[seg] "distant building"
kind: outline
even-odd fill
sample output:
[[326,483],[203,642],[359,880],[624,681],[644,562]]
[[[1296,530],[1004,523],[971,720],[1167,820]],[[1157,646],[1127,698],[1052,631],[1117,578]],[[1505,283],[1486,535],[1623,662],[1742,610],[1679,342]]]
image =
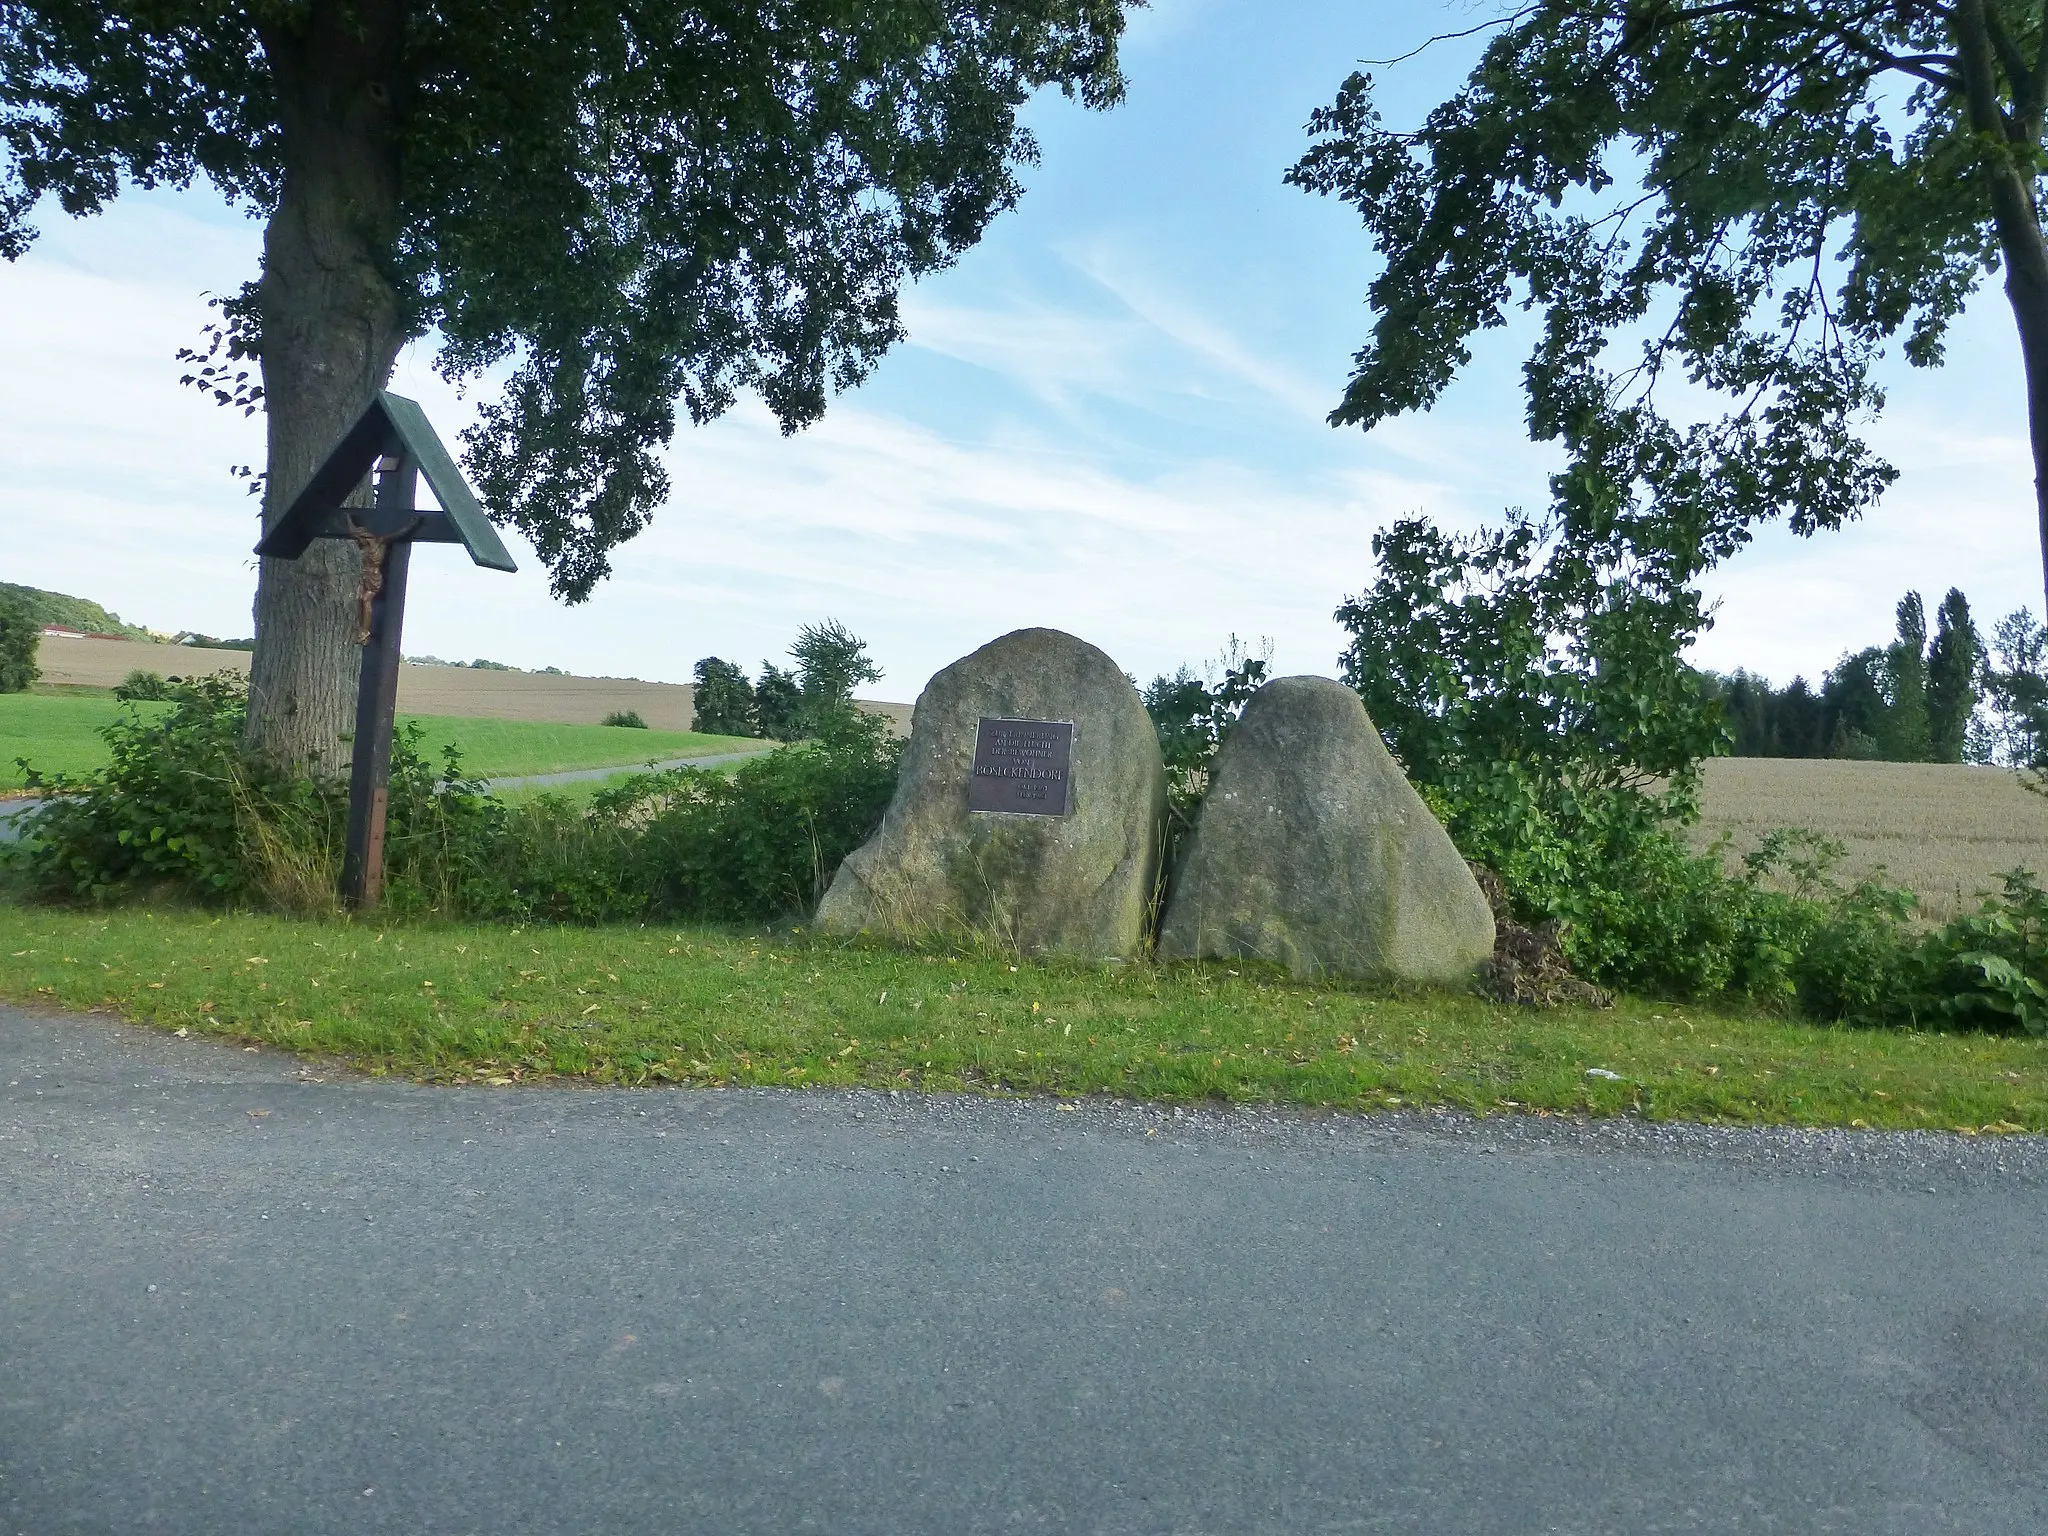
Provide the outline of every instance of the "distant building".
[[42,636],[48,638],[81,639],[87,638],[86,632],[52,625],[44,625],[40,632]]

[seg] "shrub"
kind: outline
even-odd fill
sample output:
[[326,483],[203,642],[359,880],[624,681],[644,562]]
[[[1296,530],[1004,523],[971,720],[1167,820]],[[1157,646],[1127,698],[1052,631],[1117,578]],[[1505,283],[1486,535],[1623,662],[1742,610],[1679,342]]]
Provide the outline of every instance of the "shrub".
[[121,683],[114,690],[115,697],[122,701],[160,701],[166,698],[166,679],[162,674],[142,669],[134,669],[129,672]]
[[35,659],[42,628],[25,602],[10,595],[0,595],[0,693],[25,692],[41,675]]
[[1846,885],[1832,875],[1841,848],[1797,831],[1769,836],[1732,876],[1722,846],[1698,853],[1683,838],[1697,811],[1698,762],[1727,745],[1715,686],[1682,663],[1683,649],[1705,624],[1693,577],[1699,559],[1673,528],[1624,527],[1596,551],[1550,542],[1546,530],[1516,518],[1504,529],[1458,539],[1416,520],[1398,524],[1374,541],[1382,571],[1371,589],[1338,610],[1352,637],[1344,674],[1465,856],[1498,872],[1522,916],[1561,920],[1565,955],[1582,975],[1609,985],[1676,997],[1732,995],[1821,1017],[1867,1023],[2010,1018],[2029,1028],[2030,981],[2047,983],[2033,939],[2042,925],[2022,886],[2012,885],[1976,918],[1916,941],[1909,926],[1913,896],[1870,879]]
[[1184,665],[1173,674],[1156,676],[1141,695],[1158,737],[1166,770],[1167,804],[1159,887],[1155,892],[1155,912],[1162,909],[1207,786],[1211,761],[1253,694],[1265,682],[1272,641],[1267,640],[1258,656],[1247,651],[1233,632],[1222,654],[1208,665],[1202,678]]
[[[22,821],[23,840],[11,853],[33,891],[56,900],[106,901],[148,890],[174,890],[205,901],[264,904],[294,911],[331,909],[346,821],[346,784],[298,776],[244,752],[241,738],[247,708],[246,679],[225,674],[163,684],[162,696],[172,708],[148,717],[129,705],[102,733],[111,751],[106,768],[78,778],[29,772],[29,784],[49,798]],[[438,772],[418,752],[418,727],[407,727],[394,743],[386,835],[387,902],[400,911],[451,911],[463,885],[491,860],[503,810],[462,774],[452,749]]]
[[[902,747],[879,718],[849,713],[816,740],[752,760],[731,776],[691,768],[636,775],[597,796],[586,813],[555,796],[511,808],[462,775],[452,748],[436,770],[418,752],[418,728],[408,727],[394,744],[386,837],[386,907],[396,912],[590,922],[654,916],[748,922],[811,907],[848,853],[873,833],[892,794]],[[102,902],[151,891],[176,891],[204,901],[311,912],[332,910],[348,810],[344,783],[295,776],[242,751],[246,682],[225,674],[164,686],[170,708],[147,717],[130,705],[106,732],[109,766],[79,779],[31,774],[31,784],[53,797],[29,815],[9,857],[45,899]]]
[[1913,985],[1907,995],[1907,1007],[1917,1022],[1940,1020],[2000,1030],[2018,1029],[2033,1035],[2048,1035],[2048,898],[2030,873],[2016,869],[2003,877],[2003,892],[1984,901],[1978,912],[1957,918],[1923,939],[1912,961]]
[[854,713],[832,722],[820,738],[751,760],[730,776],[690,767],[636,775],[596,796],[586,814],[551,796],[509,814],[497,859],[466,886],[462,904],[480,914],[581,921],[657,916],[696,920],[746,921],[772,918],[814,906],[847,854],[873,834],[893,793],[903,746],[877,717]]
[[647,723],[637,711],[627,710],[608,713],[600,723],[605,726],[644,729],[648,729]]
[[1166,768],[1169,799],[1177,820],[1190,820],[1206,787],[1209,763],[1253,694],[1266,682],[1272,641],[1265,641],[1259,654],[1254,655],[1232,634],[1222,654],[1207,665],[1203,678],[1184,665],[1173,676],[1157,675],[1141,695],[1158,737]]
[[1683,664],[1681,652],[1706,623],[1702,600],[1691,584],[1700,556],[1657,524],[1628,524],[1597,550],[1553,538],[1551,530],[1516,516],[1503,528],[1461,537],[1406,519],[1374,538],[1380,573],[1364,595],[1345,601],[1336,616],[1353,637],[1342,667],[1380,731],[1467,858],[1498,872],[1520,916],[1562,921],[1566,954],[1580,974],[1611,986],[1696,996],[1763,983],[1756,966],[1772,946],[1745,926],[1763,916],[1751,889],[1724,876],[1717,856],[1693,854],[1679,834],[1697,812],[1698,761],[1728,744],[1718,702],[1706,680]]

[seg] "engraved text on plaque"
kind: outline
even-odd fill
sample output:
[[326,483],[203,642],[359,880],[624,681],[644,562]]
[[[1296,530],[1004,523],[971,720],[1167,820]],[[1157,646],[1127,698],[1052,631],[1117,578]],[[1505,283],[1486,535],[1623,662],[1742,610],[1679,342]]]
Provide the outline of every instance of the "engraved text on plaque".
[[1071,805],[1071,766],[1074,723],[982,717],[979,721],[969,792],[969,811],[1056,816],[1068,815]]

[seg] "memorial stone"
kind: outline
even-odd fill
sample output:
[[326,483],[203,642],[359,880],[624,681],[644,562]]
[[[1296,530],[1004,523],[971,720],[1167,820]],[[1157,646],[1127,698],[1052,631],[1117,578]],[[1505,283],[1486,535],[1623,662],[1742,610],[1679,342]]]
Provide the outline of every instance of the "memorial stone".
[[1214,760],[1207,793],[1167,904],[1158,947],[1161,959],[1266,959],[1295,974],[1431,983],[1469,981],[1493,951],[1495,926],[1487,900],[1451,840],[1389,754],[1355,692],[1328,678],[1294,677],[1273,680],[1255,694]]
[[821,931],[908,940],[979,934],[1023,951],[1126,957],[1143,949],[1156,876],[1164,811],[1164,774],[1157,738],[1141,699],[1120,668],[1098,648],[1054,629],[1026,629],[1004,636],[937,673],[917,702],[898,788],[879,832],[844,862],[818,910]]

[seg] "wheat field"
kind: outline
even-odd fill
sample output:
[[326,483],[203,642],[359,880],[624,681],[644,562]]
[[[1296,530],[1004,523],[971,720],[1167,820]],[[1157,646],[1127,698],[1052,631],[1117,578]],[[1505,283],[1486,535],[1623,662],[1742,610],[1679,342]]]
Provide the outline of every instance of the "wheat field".
[[2048,797],[2029,790],[2010,770],[1980,766],[1726,757],[1706,764],[1699,840],[1704,844],[1725,833],[1732,835],[1731,855],[1738,856],[1774,827],[1806,827],[1847,846],[1840,872],[1851,877],[1874,873],[1916,892],[1924,919],[1939,921],[1975,906],[1978,893],[1995,888],[2002,872],[2021,866],[2048,877]]

